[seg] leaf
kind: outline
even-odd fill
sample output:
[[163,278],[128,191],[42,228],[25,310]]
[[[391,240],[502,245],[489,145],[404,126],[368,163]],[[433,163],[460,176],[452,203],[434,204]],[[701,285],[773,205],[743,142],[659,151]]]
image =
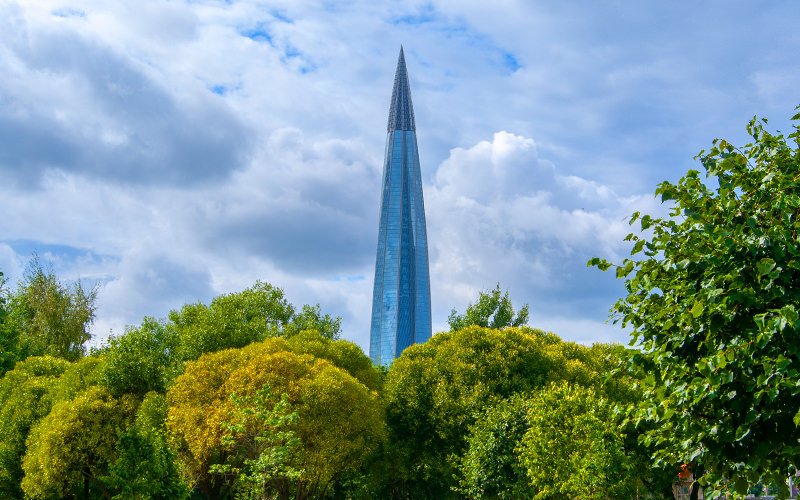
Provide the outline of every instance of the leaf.
[[704,306],[702,302],[701,301],[697,301],[692,308],[690,312],[691,312],[692,316],[696,318],[702,314],[704,310]]
[[738,442],[742,440],[750,434],[751,430],[749,427],[744,426],[740,426],[736,429],[735,440]]
[[756,265],[757,270],[761,276],[768,274],[776,265],[774,260],[770,258],[762,258]]

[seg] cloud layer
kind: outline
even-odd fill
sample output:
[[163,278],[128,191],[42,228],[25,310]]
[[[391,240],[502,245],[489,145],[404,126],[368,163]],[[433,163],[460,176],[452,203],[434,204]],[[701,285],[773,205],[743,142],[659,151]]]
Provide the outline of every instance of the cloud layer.
[[385,125],[397,52],[404,43],[416,112],[430,244],[435,329],[444,329],[450,308],[464,309],[480,290],[502,284],[516,304],[531,303],[533,324],[577,341],[626,341],[627,334],[604,324],[608,309],[624,291],[612,276],[584,267],[590,257],[622,258],[630,212],[664,213],[651,194],[658,181],[675,180],[695,164],[691,158],[718,136],[744,144],[744,123],[757,113],[785,132],[800,89],[800,69],[788,63],[800,52],[800,37],[792,24],[800,12],[793,4],[758,6],[745,3],[647,5],[450,1],[389,3],[285,1],[114,2],[43,0],[0,3],[0,270],[14,283],[34,250],[63,277],[100,283],[97,338],[184,304],[245,288],[259,278],[282,287],[294,303],[320,303],[325,311],[343,317],[345,336],[367,347]]

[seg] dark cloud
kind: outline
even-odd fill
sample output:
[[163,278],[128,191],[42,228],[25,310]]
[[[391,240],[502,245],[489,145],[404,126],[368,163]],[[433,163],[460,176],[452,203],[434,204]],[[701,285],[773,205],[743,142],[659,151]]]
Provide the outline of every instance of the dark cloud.
[[[302,276],[330,277],[359,271],[373,259],[377,240],[377,222],[371,217],[353,217],[338,211],[317,207],[288,207],[265,209],[263,213],[252,213],[245,217],[232,217],[219,221],[219,225],[204,243],[213,249],[231,249],[271,261],[283,271]],[[375,225],[374,231],[370,229],[374,221]]]
[[55,169],[122,183],[168,185],[189,185],[218,180],[241,167],[248,158],[252,139],[250,133],[219,96],[207,91],[199,85],[178,96],[172,94],[146,74],[146,65],[125,58],[106,47],[69,32],[21,32],[15,37],[0,38],[0,45],[11,53],[6,56],[6,65],[14,67],[14,72],[4,71],[0,76],[0,172],[23,186],[35,185],[47,169]]
[[157,252],[149,253],[137,250],[126,253],[118,269],[118,278],[107,281],[100,290],[99,297],[100,305],[105,316],[124,318],[126,322],[137,321],[145,316],[164,317],[172,309],[178,308],[182,305],[200,300],[206,302],[216,295],[211,284],[211,274],[203,266],[180,259],[172,255]]

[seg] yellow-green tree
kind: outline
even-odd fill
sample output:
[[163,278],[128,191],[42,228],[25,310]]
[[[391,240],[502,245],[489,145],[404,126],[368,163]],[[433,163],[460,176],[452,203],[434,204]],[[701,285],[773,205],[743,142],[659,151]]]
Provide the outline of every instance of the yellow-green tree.
[[59,358],[45,357],[31,357],[16,364],[15,369],[7,372],[0,382],[0,464],[0,498],[22,498],[21,481],[23,476],[22,459],[27,450],[26,441],[33,426],[49,414],[54,404],[71,399],[91,385],[97,383],[99,370],[103,360],[93,357],[87,357],[71,364]]
[[[310,355],[293,352],[286,340],[274,338],[239,349],[231,349],[205,355],[196,361],[188,363],[184,374],[178,377],[168,393],[169,409],[167,426],[179,451],[184,469],[197,486],[210,498],[220,498],[237,486],[236,481],[209,473],[212,466],[226,464],[239,469],[246,459],[254,460],[258,457],[247,444],[255,442],[255,436],[271,430],[259,428],[258,420],[242,421],[241,402],[256,396],[267,385],[275,395],[284,395],[297,417],[291,428],[301,444],[288,460],[292,469],[300,472],[299,478],[275,477],[267,485],[282,498],[305,498],[311,495],[322,495],[340,473],[357,468],[382,439],[384,431],[381,407],[377,394],[345,371],[328,361]],[[237,424],[244,424],[238,433],[231,431]]]
[[359,346],[351,342],[343,340],[333,340],[315,330],[307,330],[287,339],[287,348],[299,354],[309,354],[330,361],[336,366],[343,369],[370,389],[374,391],[381,391],[381,377],[369,357],[365,355]]
[[566,500],[577,498],[588,500],[635,498],[638,482],[636,466],[645,456],[634,457],[630,450],[626,449],[622,426],[623,416],[614,412],[614,404],[593,388],[561,382],[548,385],[535,393],[527,407],[527,430],[517,451],[524,467],[535,499]]
[[33,424],[49,413],[52,405],[51,391],[59,378],[67,367],[68,363],[64,360],[50,357],[33,357],[16,364],[15,369],[7,372],[0,382],[0,458],[0,498],[22,498],[23,494],[20,484],[23,476],[22,459],[26,449],[25,442]]
[[129,427],[133,420],[137,404],[133,396],[124,396],[119,399],[115,398],[104,388],[93,386],[71,400],[57,403],[49,414],[34,426],[27,440],[27,451],[23,460],[24,477],[22,481],[22,488],[28,497],[35,499],[59,498],[70,495],[88,498],[90,491],[99,491],[106,498],[111,498],[113,493],[104,479],[108,475],[110,463],[115,462],[118,455],[117,445],[119,430]]

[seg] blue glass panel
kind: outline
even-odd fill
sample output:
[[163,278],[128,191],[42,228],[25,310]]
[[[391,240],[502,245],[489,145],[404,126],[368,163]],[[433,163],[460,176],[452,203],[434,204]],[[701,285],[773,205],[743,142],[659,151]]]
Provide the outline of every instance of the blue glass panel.
[[387,366],[410,345],[428,340],[431,334],[430,290],[427,239],[419,159],[410,94],[404,60],[401,53],[393,93],[383,171],[381,205],[370,334],[370,357],[376,362]]

